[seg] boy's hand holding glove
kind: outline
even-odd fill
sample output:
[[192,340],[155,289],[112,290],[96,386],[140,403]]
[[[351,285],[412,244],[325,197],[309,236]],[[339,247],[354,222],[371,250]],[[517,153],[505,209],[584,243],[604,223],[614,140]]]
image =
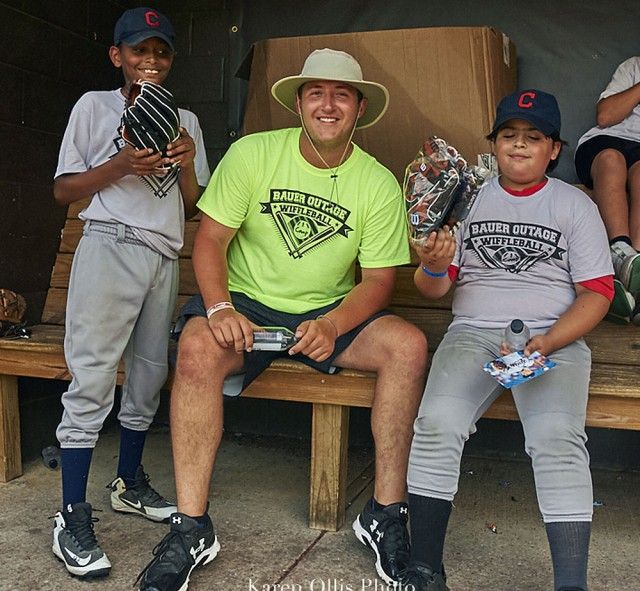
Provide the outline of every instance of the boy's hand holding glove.
[[148,81],[141,80],[132,84],[124,113],[123,112],[120,134],[124,140],[138,149],[146,149],[150,148],[155,152],[160,152],[165,158],[167,145],[177,140],[180,136],[180,120],[178,108],[172,94],[161,86]]

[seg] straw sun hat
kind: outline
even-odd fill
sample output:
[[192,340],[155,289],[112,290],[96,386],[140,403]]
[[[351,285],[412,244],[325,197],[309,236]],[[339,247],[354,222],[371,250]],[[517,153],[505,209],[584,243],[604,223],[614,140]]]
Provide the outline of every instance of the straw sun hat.
[[288,110],[297,115],[296,104],[297,89],[306,82],[314,80],[327,80],[347,83],[359,90],[368,102],[366,111],[358,121],[356,129],[363,129],[376,123],[383,115],[387,109],[389,98],[388,91],[383,85],[373,82],[363,80],[362,71],[358,62],[347,53],[326,48],[313,51],[305,61],[300,75],[282,78],[273,85],[271,91],[274,98]]

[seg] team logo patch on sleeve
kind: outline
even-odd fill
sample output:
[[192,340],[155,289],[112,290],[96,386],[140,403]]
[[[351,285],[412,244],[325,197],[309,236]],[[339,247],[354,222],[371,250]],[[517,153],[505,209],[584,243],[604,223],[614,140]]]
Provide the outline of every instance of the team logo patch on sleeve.
[[348,237],[348,232],[352,230],[346,223],[351,211],[333,202],[311,194],[285,189],[270,189],[269,202],[261,202],[261,213],[270,215],[284,242],[289,255],[294,258],[300,258],[309,251],[330,240],[339,236]]
[[552,258],[561,260],[566,251],[558,246],[561,236],[558,230],[535,224],[507,222],[495,220],[485,220],[480,222],[474,222],[469,225],[468,234],[464,241],[466,249],[475,252],[485,265],[490,268],[501,268],[512,273],[519,273],[532,267],[536,262]]

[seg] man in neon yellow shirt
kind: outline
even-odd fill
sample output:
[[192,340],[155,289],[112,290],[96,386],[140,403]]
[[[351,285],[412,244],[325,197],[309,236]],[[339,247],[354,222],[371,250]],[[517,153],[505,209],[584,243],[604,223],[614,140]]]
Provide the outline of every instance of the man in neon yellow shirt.
[[[417,406],[423,387],[428,348],[422,331],[387,311],[395,280],[395,267],[410,261],[402,193],[393,175],[351,141],[354,131],[374,124],[387,109],[388,93],[382,85],[364,80],[357,60],[343,52],[325,49],[313,52],[306,60],[301,75],[280,79],[271,89],[276,100],[300,116],[301,127],[254,134],[238,140],[222,159],[198,205],[203,214],[193,250],[193,264],[201,294],[185,306],[171,407],[172,437],[179,512],[171,516],[172,536],[167,536],[140,578],[140,589],[163,591],[185,590],[191,570],[212,560],[220,547],[207,509],[212,469],[222,433],[222,390],[225,377],[245,371],[244,386],[279,354],[287,354],[326,373],[346,367],[378,373],[372,416],[372,429],[376,446],[376,477],[374,495],[352,526],[358,538],[375,552],[377,573],[388,584],[395,582],[409,555],[405,496],[407,460]],[[259,326],[286,326],[295,332],[298,342],[285,353],[252,351],[254,330]],[[356,262],[362,268],[362,281],[355,283]]]

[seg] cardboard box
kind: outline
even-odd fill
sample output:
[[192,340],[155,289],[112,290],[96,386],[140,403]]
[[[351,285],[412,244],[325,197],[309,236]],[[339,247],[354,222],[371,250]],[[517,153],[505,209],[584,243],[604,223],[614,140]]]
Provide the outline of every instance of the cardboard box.
[[250,64],[249,86],[244,121],[244,133],[294,126],[299,126],[299,120],[288,112],[271,97],[270,88],[275,81],[285,76],[300,74],[305,59],[311,51],[327,47],[348,52],[360,62],[365,79],[385,84],[390,94],[389,109],[382,119],[370,128],[355,133],[354,141],[390,169],[402,183],[406,165],[415,157],[423,141],[430,135],[438,135],[456,147],[472,165],[476,163],[478,153],[489,152],[489,144],[484,138],[492,126],[496,105],[500,98],[516,89],[517,77],[516,49],[513,43],[499,31],[486,27],[456,27],[393,30],[271,39],[257,42],[249,56]]

